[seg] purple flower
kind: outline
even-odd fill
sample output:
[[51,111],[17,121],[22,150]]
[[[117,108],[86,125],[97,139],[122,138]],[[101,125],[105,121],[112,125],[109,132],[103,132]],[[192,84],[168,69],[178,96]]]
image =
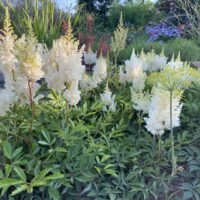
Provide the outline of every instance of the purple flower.
[[174,38],[172,37],[178,38],[176,37],[181,37],[181,31],[178,27],[174,26],[171,26],[165,23],[162,22],[154,26],[147,26],[146,29],[146,33],[147,33],[149,37],[148,41],[153,41],[161,39]]

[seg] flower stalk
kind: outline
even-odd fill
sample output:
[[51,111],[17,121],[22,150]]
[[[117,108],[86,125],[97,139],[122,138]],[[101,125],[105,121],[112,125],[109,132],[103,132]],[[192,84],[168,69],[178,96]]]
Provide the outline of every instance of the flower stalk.
[[174,176],[176,172],[176,160],[175,156],[174,141],[173,126],[172,116],[173,116],[172,106],[173,104],[172,105],[173,101],[173,92],[174,91],[170,90],[170,130],[171,144],[172,162],[171,160],[172,164],[172,171],[171,175]]

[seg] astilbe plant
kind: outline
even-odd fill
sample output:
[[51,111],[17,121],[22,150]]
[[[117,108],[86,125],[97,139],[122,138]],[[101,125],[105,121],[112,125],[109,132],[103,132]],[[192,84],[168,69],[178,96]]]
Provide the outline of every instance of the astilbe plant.
[[[173,65],[170,65],[170,61],[168,64],[162,71],[153,73],[149,76],[149,80],[152,85],[161,90],[158,90],[159,93],[162,92],[164,96],[160,96],[157,100],[160,98],[160,103],[164,105],[163,103],[164,103],[164,99],[168,98],[168,104],[165,104],[166,107],[167,105],[168,110],[165,114],[166,118],[165,118],[164,122],[160,123],[166,125],[163,127],[158,128],[161,129],[168,129],[170,130],[172,158],[172,175],[175,175],[177,168],[174,146],[174,137],[173,128],[180,125],[179,120],[182,105],[181,105],[180,101],[182,92],[186,89],[190,87],[190,85],[194,82],[198,82],[199,78],[199,72],[196,70],[190,67],[188,64],[184,63],[180,65],[179,57],[178,59],[177,66],[174,62]],[[147,129],[152,130],[150,127],[154,124],[149,122],[154,116],[153,112],[149,117],[150,117],[147,121]],[[156,100],[154,96],[151,102],[156,101]],[[161,110],[164,112],[164,107]],[[159,131],[160,133],[158,134],[163,134]],[[164,116],[164,113],[161,115]],[[162,97],[163,99],[162,101],[161,99]],[[154,105],[156,106],[155,102]],[[161,119],[160,116],[159,119]]]
[[15,87],[15,92],[17,92],[20,96],[21,97],[25,96],[25,98],[28,98],[31,106],[33,106],[33,98],[35,95],[39,87],[38,83],[36,83],[36,81],[43,77],[44,73],[42,69],[43,65],[44,51],[43,45],[38,43],[36,37],[35,37],[33,32],[31,22],[29,25],[29,32],[27,36],[23,35],[21,38],[16,41],[15,50],[15,55],[18,61],[17,66],[16,75],[17,83]]
[[114,32],[114,36],[112,37],[111,44],[111,51],[113,52],[114,56],[114,64],[116,67],[117,63],[117,59],[119,55],[120,52],[125,48],[126,42],[128,31],[127,27],[126,29],[123,22],[123,19],[122,14],[121,12],[119,23],[115,31]]
[[9,15],[8,8],[6,8],[4,24],[4,27],[2,31],[0,46],[1,67],[1,71],[3,72],[5,79],[5,90],[3,90],[1,94],[6,93],[7,98],[10,93],[10,101],[7,100],[7,104],[11,104],[8,102],[14,102],[15,100],[19,100],[22,102],[30,102],[31,107],[33,107],[33,98],[38,87],[35,81],[39,79],[43,76],[42,65],[42,57],[43,49],[42,45],[38,44],[36,39],[33,34],[31,24],[29,26],[29,32],[28,36],[23,35],[19,40],[14,34],[11,24]]
[[70,105],[75,105],[79,102],[80,98],[80,92],[78,86],[81,79],[84,71],[84,67],[81,63],[82,51],[84,50],[78,48],[79,42],[73,37],[71,24],[69,18],[68,24],[68,28],[66,31],[65,35],[58,39],[53,42],[53,47],[49,52],[46,59],[47,63],[44,69],[45,73],[45,79],[47,82],[49,88],[57,90],[66,100]]
[[[183,63],[180,58],[180,53],[176,59],[172,58],[168,63],[166,57],[162,54],[156,58],[154,52],[145,54],[142,52],[140,56],[136,56],[133,48],[133,52],[130,61],[125,61],[126,71],[125,73],[121,67],[120,69],[120,74],[119,78],[120,82],[124,84],[126,82],[132,83],[131,89],[131,93],[133,105],[134,109],[140,112],[139,118],[143,118],[143,114],[148,114],[148,117],[144,117],[144,121],[146,122],[146,128],[150,133],[159,137],[159,147],[160,145],[160,136],[164,134],[165,130],[170,130],[172,158],[172,175],[175,175],[177,168],[176,163],[176,159],[174,147],[174,139],[173,128],[180,126],[180,115],[182,107],[181,98],[183,91],[187,88],[194,82],[198,81],[200,75],[198,71],[190,67],[187,63]],[[157,68],[152,69],[152,59],[149,59],[149,56],[161,62],[161,64],[156,64]],[[150,91],[146,90],[146,83],[148,87],[150,86]],[[141,125],[141,120],[139,120],[139,130]],[[146,70],[147,74],[144,74]],[[160,152],[160,146],[159,149]]]
[[[64,198],[74,198],[77,192],[80,198],[109,198],[111,191],[99,195],[95,193],[97,188],[106,185],[103,191],[107,191],[107,184],[115,192],[116,185],[121,184],[121,177],[126,181],[121,187],[130,189],[135,187],[135,182],[142,179],[142,186],[133,194],[118,190],[115,194],[117,198],[133,199],[137,198],[142,199],[141,188],[146,196],[146,188],[155,181],[162,171],[162,167],[155,171],[154,166],[159,166],[161,137],[167,131],[171,132],[172,176],[178,171],[174,143],[174,136],[173,129],[180,126],[180,116],[183,106],[182,97],[184,90],[190,87],[192,83],[198,81],[200,77],[199,71],[182,62],[179,54],[176,60],[173,56],[169,63],[163,52],[158,56],[153,52],[136,54],[134,48],[130,59],[125,61],[125,67],[120,67],[117,81],[113,75],[113,70],[109,75],[105,57],[100,53],[98,57],[94,51],[84,52],[84,47],[80,49],[79,43],[74,37],[69,19],[65,35],[54,41],[53,47],[49,51],[36,40],[29,23],[29,34],[16,40],[10,24],[9,17],[6,18],[0,43],[0,67],[4,71],[6,80],[5,89],[0,97],[2,109],[0,111],[2,116],[17,95],[22,103],[27,103],[28,98],[33,106],[33,98],[36,88],[35,81],[44,75],[51,93],[46,99],[48,103],[35,104],[36,111],[35,120],[37,126],[30,136],[29,141],[37,149],[29,154],[24,150],[20,133],[24,131],[26,135],[24,118],[29,115],[29,106],[17,104],[6,116],[2,117],[1,131],[12,144],[20,145],[20,149],[14,151],[11,144],[4,142],[3,149],[2,173],[0,172],[0,186],[3,190],[3,195],[10,186],[15,186],[10,189],[13,195],[23,191],[34,192],[35,187],[45,187],[39,194],[46,190],[50,193],[47,198],[64,191]],[[92,74],[88,73],[81,61],[84,53],[87,63],[94,64]],[[155,158],[153,144],[154,138],[158,139],[158,162],[151,158]],[[153,136],[153,140],[150,134],[140,135],[146,133],[142,128],[142,124]],[[66,121],[63,117],[63,109],[66,104]],[[152,182],[148,177],[157,175]],[[101,87],[108,82],[103,92]],[[95,92],[93,91],[89,94],[88,90],[92,90],[96,88]],[[18,158],[21,158],[23,162],[19,164]],[[15,133],[14,137],[9,134],[13,131]],[[66,175],[59,174],[59,169]],[[138,118],[132,120],[136,113]],[[48,168],[54,165],[56,169]],[[153,193],[149,189],[148,194]],[[153,195],[158,199],[160,196]],[[81,102],[81,91],[83,97]],[[137,152],[133,151],[138,147]],[[133,128],[132,124],[137,124]],[[68,115],[70,112],[70,120]],[[98,177],[98,185],[96,182]],[[166,181],[164,178],[164,186]],[[54,185],[57,185],[55,190]]]

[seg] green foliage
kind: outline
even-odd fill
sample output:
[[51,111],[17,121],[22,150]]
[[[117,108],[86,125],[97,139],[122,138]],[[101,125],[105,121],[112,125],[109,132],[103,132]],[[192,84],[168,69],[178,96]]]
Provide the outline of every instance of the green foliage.
[[200,128],[199,115],[200,106],[199,101],[199,86],[195,86],[190,90],[185,93],[183,114],[181,115],[182,126],[176,129],[175,145],[175,149],[178,159],[177,163],[180,170],[174,178],[170,176],[171,169],[170,160],[170,141],[168,137],[164,135],[162,140],[161,157],[157,156],[157,146],[155,141],[149,133],[145,129],[142,122],[141,130],[138,134],[139,125],[137,121],[138,112],[133,111],[129,89],[129,86],[119,86],[114,77],[109,83],[116,94],[116,100],[118,107],[117,113],[106,112],[102,112],[102,105],[99,100],[98,96],[102,89],[97,90],[90,92],[84,94],[80,103],[76,109],[72,107],[68,109],[69,118],[66,122],[65,114],[64,103],[61,97],[53,91],[48,101],[44,100],[35,106],[35,114],[33,124],[32,132],[29,131],[29,121],[31,118],[31,111],[29,105],[13,105],[9,113],[1,118],[0,127],[1,142],[0,151],[1,168],[0,175],[1,200],[10,199],[12,195],[14,199],[51,199],[55,200],[60,199],[92,199],[157,199],[185,199],[189,196],[196,198],[199,193],[198,187],[199,182],[197,174],[200,172],[199,151],[199,132]]
[[138,37],[136,35],[135,39],[132,44],[129,44],[126,49],[122,50],[120,54],[119,55],[119,62],[122,63],[124,59],[125,60],[129,58],[132,52],[132,49],[135,48],[136,52],[141,52],[142,48],[146,52],[150,51],[153,49],[158,55],[162,50],[164,47],[164,52],[166,56],[167,56],[170,60],[173,54],[176,56],[180,53],[181,55],[181,59],[184,61],[193,62],[191,61],[196,61],[200,60],[200,49],[198,45],[195,41],[187,39],[176,39],[165,42],[147,42],[147,39],[145,35],[142,35]]
[[119,4],[115,4],[110,8],[109,12],[109,16],[108,18],[109,22],[109,26],[111,29],[112,30],[117,26],[119,19],[120,14],[121,12],[123,13],[124,21],[125,25],[130,27],[136,29],[136,30],[141,28],[148,24],[148,22],[153,21],[157,21],[156,17],[157,18],[160,19],[159,13],[156,13],[156,10],[153,4],[151,3],[140,4],[138,3],[131,3],[129,4],[121,5]]
[[111,4],[115,1],[113,0],[108,0],[104,1],[100,0],[78,0],[78,4],[81,5],[83,5],[84,11],[85,12],[93,13],[98,17],[99,21],[100,22],[102,23],[103,21],[103,24],[107,23],[107,13]]
[[[12,22],[14,29],[15,33],[20,36],[21,35],[25,32],[27,32],[27,26],[30,22],[31,21],[35,34],[39,42],[42,42],[47,44],[47,46],[51,46],[54,39],[58,38],[60,36],[61,32],[63,15],[62,12],[56,9],[55,4],[50,1],[45,1],[39,2],[39,0],[37,0],[32,3],[31,3],[26,0],[23,4],[18,7],[14,7],[12,4],[8,4],[12,18]],[[0,5],[1,9],[5,6],[2,4]]]

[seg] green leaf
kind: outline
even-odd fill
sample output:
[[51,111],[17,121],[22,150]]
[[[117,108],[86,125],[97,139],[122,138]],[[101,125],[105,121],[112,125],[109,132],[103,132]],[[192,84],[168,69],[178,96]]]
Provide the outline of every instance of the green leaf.
[[4,187],[1,192],[1,197],[6,193],[9,187],[7,186],[8,187]]
[[24,183],[24,181],[16,179],[9,178],[5,178],[1,180],[0,181],[0,188],[14,186],[14,185],[18,185]]
[[16,149],[13,154],[12,157],[13,159],[18,155],[21,153],[23,148],[21,147],[17,149]]
[[49,144],[45,141],[38,141],[39,144],[49,146]]
[[47,168],[43,170],[39,173],[40,174],[33,179],[34,180],[43,180],[46,175],[53,169],[51,168]]
[[193,197],[193,193],[189,191],[185,191],[187,192],[184,192],[183,196],[183,200],[187,200],[192,198]]
[[55,173],[46,177],[45,178],[46,181],[53,180],[60,179],[64,178],[64,175],[58,172],[59,173]]
[[54,200],[60,200],[61,198],[58,190],[54,188],[50,188],[48,191],[50,198]]
[[17,194],[22,192],[23,191],[28,189],[28,186],[25,184],[22,185],[18,187],[16,187],[18,188],[14,190],[11,194],[11,196],[13,196]]
[[10,160],[12,160],[12,147],[10,143],[6,141],[3,143],[3,151],[5,156]]
[[105,169],[105,171],[106,173],[111,175],[115,177],[119,177],[118,176],[114,170],[109,169]]
[[23,169],[22,169],[18,167],[14,167],[14,169],[18,176],[25,182],[26,182],[26,176]]
[[11,165],[6,165],[5,167],[6,177],[9,177],[10,173],[11,173],[12,167]]
[[102,163],[110,158],[110,155],[104,155],[101,160],[101,164]]
[[36,180],[34,182],[34,179],[31,183],[31,185],[32,187],[45,186],[47,185],[47,182],[43,180],[40,181]]
[[92,186],[90,182],[87,187],[80,193],[83,194],[84,194],[90,191]]

